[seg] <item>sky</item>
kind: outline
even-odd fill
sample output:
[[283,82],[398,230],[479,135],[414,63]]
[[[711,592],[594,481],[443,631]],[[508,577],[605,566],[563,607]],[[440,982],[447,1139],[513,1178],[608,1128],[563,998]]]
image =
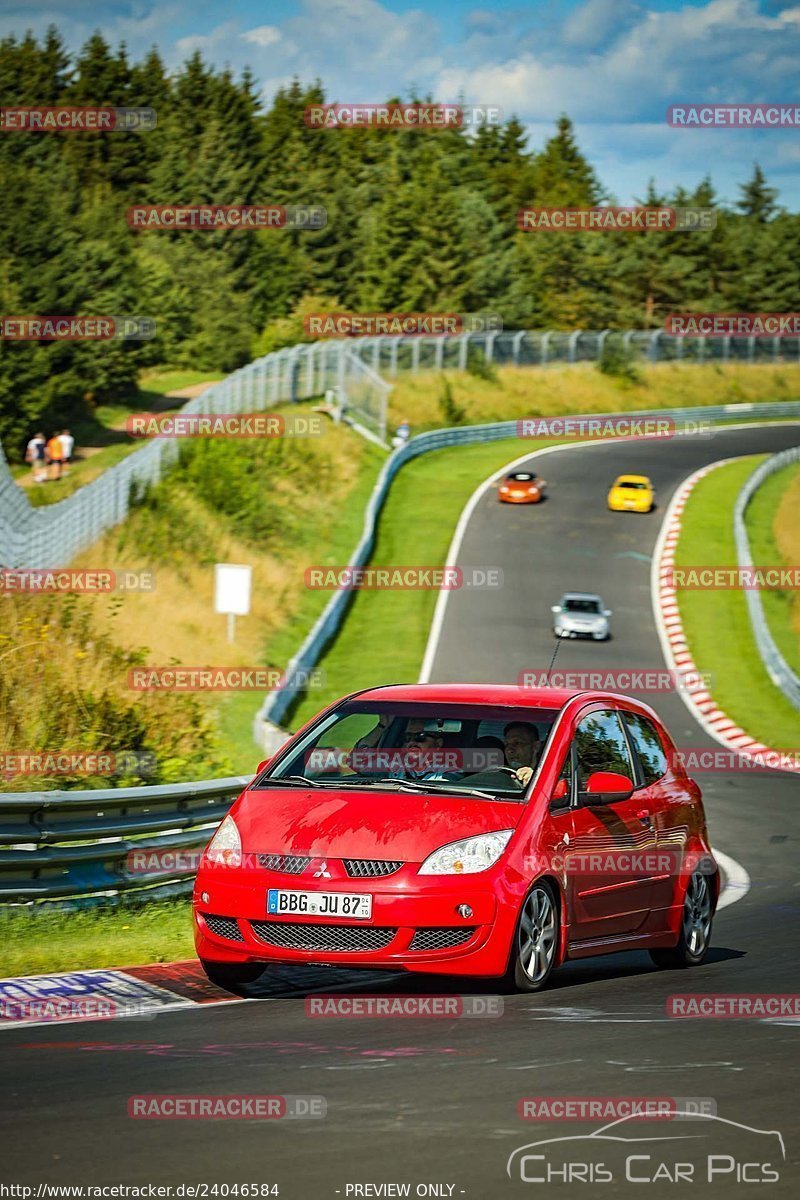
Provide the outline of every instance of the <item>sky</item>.
[[518,4],[487,0],[475,5],[459,0],[285,0],[277,4],[260,0],[156,0],[45,0],[0,0],[0,36],[44,31],[53,22],[74,51],[98,28],[113,46],[124,40],[135,59],[155,44],[170,69],[176,69],[195,48],[215,67],[251,68],[268,104],[276,89],[297,77],[304,84],[320,79],[329,101],[380,102],[392,96],[431,95],[435,100],[501,106],[506,117],[515,114],[528,130],[531,148],[540,148],[561,112],[574,120],[580,145],[614,199],[623,204],[642,197],[650,179],[664,192],[680,184],[690,188],[709,174],[721,200],[732,203],[758,160],[787,209],[800,209],[800,129],[674,129],[665,122],[668,105],[686,103],[799,103],[797,82],[800,53],[800,0],[712,0],[708,3],[682,3],[677,0],[555,0],[551,3]]

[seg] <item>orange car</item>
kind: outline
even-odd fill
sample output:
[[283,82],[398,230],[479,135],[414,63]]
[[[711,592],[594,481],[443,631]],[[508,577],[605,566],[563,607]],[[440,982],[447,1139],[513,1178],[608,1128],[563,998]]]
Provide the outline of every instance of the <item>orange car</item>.
[[498,492],[498,498],[500,502],[524,504],[533,503],[539,503],[543,498],[546,487],[546,482],[532,472],[526,471],[516,471],[510,473],[503,481]]

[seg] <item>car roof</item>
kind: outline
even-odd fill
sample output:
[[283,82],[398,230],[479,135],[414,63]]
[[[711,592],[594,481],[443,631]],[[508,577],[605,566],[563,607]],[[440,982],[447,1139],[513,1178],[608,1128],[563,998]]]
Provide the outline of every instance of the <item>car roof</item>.
[[468,683],[446,684],[426,684],[389,685],[368,689],[353,696],[360,700],[401,702],[410,701],[421,701],[437,703],[458,703],[537,708],[561,708],[572,698],[582,693],[582,689],[552,688],[524,688],[507,684],[480,684]]
[[617,477],[616,483],[624,482],[642,482],[649,485],[651,482],[648,476],[644,475],[630,474],[625,473]]
[[602,597],[598,594],[582,592],[571,591],[563,593],[562,600],[569,600],[574,599],[581,600],[591,600],[600,601]]

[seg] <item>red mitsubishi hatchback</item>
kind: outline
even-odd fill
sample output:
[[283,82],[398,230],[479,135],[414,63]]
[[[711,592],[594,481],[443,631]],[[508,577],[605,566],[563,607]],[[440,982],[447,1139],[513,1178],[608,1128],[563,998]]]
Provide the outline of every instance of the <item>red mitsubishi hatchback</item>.
[[701,962],[708,948],[719,889],[719,873],[711,851],[699,786],[685,774],[674,745],[652,708],[613,693],[482,685],[412,685],[372,688],[339,700],[296,734],[258,773],[234,804],[203,855],[194,890],[196,950],[210,980],[234,992],[256,979],[269,963],[296,963],[504,978],[509,988],[536,992],[564,960],[644,948],[660,967],[684,967]]

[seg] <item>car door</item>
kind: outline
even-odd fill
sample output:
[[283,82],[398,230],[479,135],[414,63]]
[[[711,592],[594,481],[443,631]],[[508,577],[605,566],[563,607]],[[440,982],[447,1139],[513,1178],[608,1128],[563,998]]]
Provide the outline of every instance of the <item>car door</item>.
[[674,903],[675,885],[686,851],[689,829],[685,808],[686,798],[684,790],[669,769],[669,760],[659,731],[654,722],[642,714],[624,709],[623,716],[641,785],[637,793],[652,813],[658,853],[652,881],[651,905],[654,913],[654,930],[663,931],[667,924],[669,906]]
[[650,919],[653,865],[656,848],[656,831],[648,803],[636,790],[630,797],[599,804],[586,803],[585,790],[591,774],[601,771],[625,775],[635,784],[636,776],[627,737],[618,712],[606,705],[597,705],[582,713],[572,741],[575,777],[570,842],[565,859],[571,914],[570,943],[634,934],[643,930]]

